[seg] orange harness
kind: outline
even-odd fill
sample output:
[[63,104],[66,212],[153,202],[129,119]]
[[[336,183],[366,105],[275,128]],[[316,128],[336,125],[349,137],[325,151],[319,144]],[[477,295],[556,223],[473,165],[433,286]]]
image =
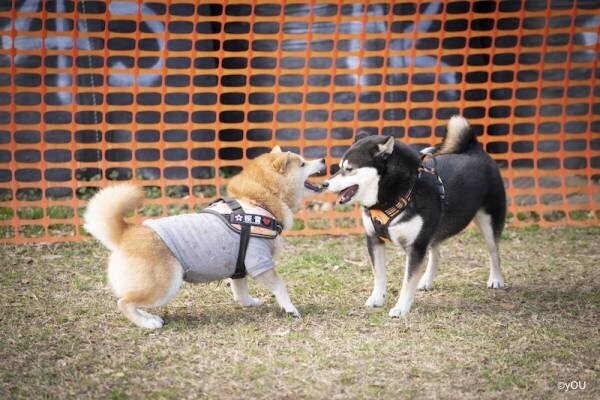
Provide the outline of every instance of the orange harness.
[[398,201],[392,206],[384,210],[377,208],[364,208],[372,222],[375,232],[380,240],[390,240],[389,233],[389,225],[391,221],[406,209],[412,199],[414,188],[417,182],[421,177],[423,172],[435,175],[438,181],[438,190],[442,206],[444,205],[445,193],[445,189],[442,181],[436,170],[437,163],[434,156],[428,154],[424,154],[421,159],[423,161],[428,155],[432,158],[434,166],[431,168],[426,167],[421,163],[418,169],[418,174],[416,179],[408,193],[400,197]]
[[404,210],[408,205],[412,198],[413,186],[407,195],[401,197],[395,205],[384,210],[373,208],[365,208],[366,212],[369,216],[373,225],[376,235],[382,240],[390,240],[389,233],[389,223]]

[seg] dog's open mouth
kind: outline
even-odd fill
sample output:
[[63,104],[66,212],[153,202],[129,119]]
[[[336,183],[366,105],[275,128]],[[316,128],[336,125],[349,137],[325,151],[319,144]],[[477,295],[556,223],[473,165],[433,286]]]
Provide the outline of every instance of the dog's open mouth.
[[[307,189],[316,193],[320,193],[324,191],[326,188],[325,186],[321,184],[317,184],[313,183],[307,179],[307,180],[304,181],[304,187]],[[312,174],[311,176],[314,176],[322,174],[326,171],[325,170],[324,168]]]
[[315,184],[311,182],[308,180],[307,179],[304,183],[304,187],[307,189],[312,191],[318,193],[322,192],[325,188],[324,186]]
[[338,198],[337,200],[339,204],[344,204],[350,201],[356,194],[359,188],[359,185],[355,184],[344,189],[339,193]]

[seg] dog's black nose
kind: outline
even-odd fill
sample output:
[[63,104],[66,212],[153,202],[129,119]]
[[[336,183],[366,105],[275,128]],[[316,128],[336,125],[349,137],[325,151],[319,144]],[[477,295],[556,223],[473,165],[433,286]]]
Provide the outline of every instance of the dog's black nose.
[[325,164],[326,162],[325,158],[323,158],[319,161],[321,161],[321,163]]

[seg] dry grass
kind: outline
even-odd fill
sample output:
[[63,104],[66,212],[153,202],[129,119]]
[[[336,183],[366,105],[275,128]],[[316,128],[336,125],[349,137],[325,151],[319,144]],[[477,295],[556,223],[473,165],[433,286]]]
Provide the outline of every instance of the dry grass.
[[[95,243],[0,247],[1,271],[0,282],[0,398],[339,398],[565,398],[598,398],[600,394],[598,375],[600,353],[598,319],[600,312],[599,229],[509,230],[505,235],[502,250],[507,291],[486,290],[487,258],[481,238],[471,230],[448,242],[442,250],[442,264],[432,292],[418,294],[412,314],[407,319],[391,319],[386,316],[397,295],[401,279],[402,252],[388,249],[390,286],[385,309],[367,310],[361,307],[371,290],[371,274],[362,237],[290,239],[279,259],[280,270],[303,317],[295,320],[281,314],[267,292],[255,288],[268,305],[255,309],[243,309],[233,304],[226,284],[186,285],[172,304],[159,310],[167,323],[161,331],[148,331],[137,328],[120,316],[105,279],[106,251]],[[559,381],[586,380],[586,390],[565,394],[557,389]]]

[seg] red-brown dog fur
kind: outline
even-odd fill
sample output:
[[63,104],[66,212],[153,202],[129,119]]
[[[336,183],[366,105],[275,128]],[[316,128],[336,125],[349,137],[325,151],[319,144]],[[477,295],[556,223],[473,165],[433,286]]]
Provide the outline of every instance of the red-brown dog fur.
[[[127,318],[139,326],[147,328],[157,328],[162,326],[162,319],[138,308],[145,307],[156,307],[166,304],[176,295],[182,282],[182,267],[168,248],[154,231],[145,225],[136,225],[125,222],[124,215],[142,204],[144,196],[141,188],[130,184],[122,184],[102,189],[89,203],[85,217],[87,230],[103,243],[112,251],[108,268],[109,281],[118,298],[118,307]],[[251,161],[242,172],[231,180],[228,189],[230,196],[268,209],[278,220],[283,222],[285,228],[289,228],[292,222],[292,210],[299,206],[304,190],[303,186],[306,173],[303,166],[305,162],[300,156],[282,151],[277,145],[270,153],[264,154]],[[242,288],[238,296],[244,305],[257,305],[259,301],[241,293],[248,288],[245,281],[235,283]],[[265,277],[265,285],[279,285],[277,290],[281,291],[281,284],[273,271],[267,271],[273,273]],[[289,304],[281,304],[288,312],[298,314],[294,307],[288,300]],[[281,300],[285,303],[286,290]]]

